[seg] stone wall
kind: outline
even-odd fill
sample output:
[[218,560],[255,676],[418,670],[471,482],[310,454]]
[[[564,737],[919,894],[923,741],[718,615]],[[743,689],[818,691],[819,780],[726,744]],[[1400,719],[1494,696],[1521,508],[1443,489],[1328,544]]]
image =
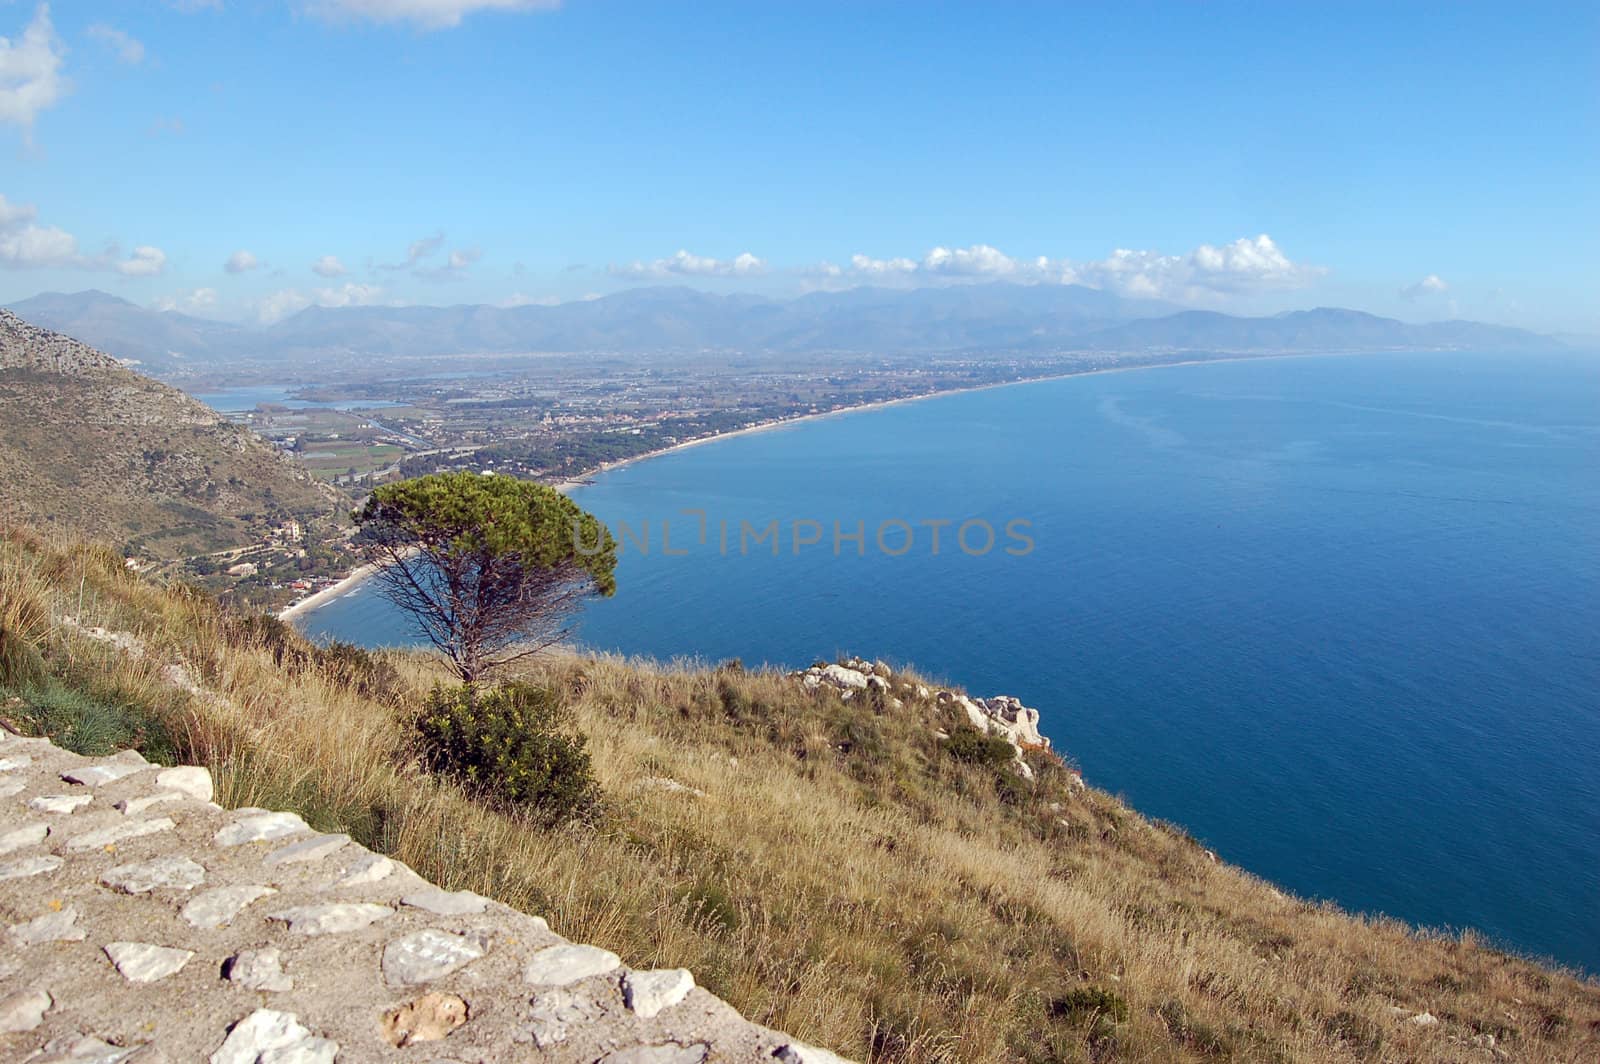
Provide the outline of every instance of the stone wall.
[[0,729],[0,1057],[3,1061],[255,1064],[317,1064],[390,1060],[436,1064],[523,1061],[689,1064],[712,1060],[831,1064],[840,1058],[746,1021],[680,969],[634,971],[605,949],[567,942],[542,920],[471,893],[442,891],[404,866],[337,835],[316,834],[295,813],[218,807],[205,769],[152,766],[132,751],[94,761]]

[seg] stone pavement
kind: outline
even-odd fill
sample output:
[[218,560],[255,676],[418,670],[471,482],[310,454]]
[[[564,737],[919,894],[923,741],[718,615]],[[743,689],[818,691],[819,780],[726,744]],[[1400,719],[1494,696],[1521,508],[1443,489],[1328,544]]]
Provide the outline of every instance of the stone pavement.
[[468,892],[445,893],[404,866],[337,835],[317,835],[295,813],[223,808],[212,803],[212,781],[205,769],[154,767],[132,751],[94,760],[0,730],[0,1061],[154,1064],[199,1061],[217,1064],[318,1064],[391,1060],[435,1064],[537,1061],[673,1064],[726,1061],[835,1064],[839,1058],[746,1021],[682,970],[632,971],[609,951],[562,940],[541,920]]

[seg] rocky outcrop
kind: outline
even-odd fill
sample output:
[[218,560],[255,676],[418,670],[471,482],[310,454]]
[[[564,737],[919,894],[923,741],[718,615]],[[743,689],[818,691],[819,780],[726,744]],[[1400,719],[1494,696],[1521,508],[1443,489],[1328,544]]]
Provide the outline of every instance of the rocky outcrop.
[[651,1064],[735,1061],[831,1064],[839,1058],[746,1021],[681,969],[633,970],[609,950],[567,942],[543,921],[472,893],[443,891],[390,858],[368,851],[341,834],[320,834],[291,812],[223,808],[211,802],[211,777],[202,769],[152,766],[132,752],[94,760],[0,731],[0,1060],[32,1062],[276,1064],[398,1060],[468,1064],[530,1060]]
[[1033,772],[1021,755],[1030,750],[1049,750],[1051,741],[1039,731],[1040,713],[1011,696],[999,695],[988,698],[973,698],[960,692],[947,689],[933,689],[896,677],[891,667],[883,663],[852,658],[840,663],[815,665],[808,669],[791,674],[808,690],[833,690],[841,699],[850,700],[862,692],[877,691],[898,708],[908,699],[933,700],[936,704],[961,711],[972,726],[985,733],[1006,738],[1017,751],[1013,765],[1024,778],[1033,779]]

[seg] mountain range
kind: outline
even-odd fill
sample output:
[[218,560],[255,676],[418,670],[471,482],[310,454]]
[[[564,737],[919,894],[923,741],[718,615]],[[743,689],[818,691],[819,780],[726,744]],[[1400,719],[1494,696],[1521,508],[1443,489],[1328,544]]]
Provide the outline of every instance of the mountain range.
[[560,305],[495,305],[312,307],[270,325],[235,324],[148,309],[103,292],[47,293],[12,304],[9,309],[26,319],[83,340],[158,376],[177,379],[231,364],[270,362],[285,367],[328,366],[374,357],[570,352],[642,355],[724,351],[794,356],[816,351],[873,353],[1049,351],[1312,351],[1412,349],[1528,350],[1561,347],[1560,341],[1524,330],[1464,321],[1412,324],[1352,310],[1323,308],[1255,318],[1192,310],[1074,285],[1022,285],[997,283],[911,289],[865,287],[778,299],[743,294],[721,295],[680,287],[643,288]]

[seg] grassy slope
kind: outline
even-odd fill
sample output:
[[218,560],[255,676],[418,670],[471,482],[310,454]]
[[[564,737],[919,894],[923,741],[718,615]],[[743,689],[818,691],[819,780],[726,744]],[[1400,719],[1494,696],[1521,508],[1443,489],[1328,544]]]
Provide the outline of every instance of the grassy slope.
[[37,523],[59,534],[104,537],[144,557],[169,558],[251,544],[266,529],[290,514],[305,519],[335,512],[343,502],[335,490],[318,484],[270,445],[173,388],[128,370],[92,348],[0,313],[0,519]]
[[[1039,787],[1019,788],[994,770],[955,762],[931,735],[941,711],[920,701],[881,711],[802,691],[782,676],[559,656],[528,669],[529,678],[561,691],[590,746],[609,806],[600,825],[547,832],[487,811],[417,771],[406,709],[440,674],[424,659],[395,655],[391,679],[243,639],[209,603],[137,582],[105,551],[53,548],[17,533],[0,546],[0,680],[19,688],[34,669],[33,687],[0,714],[89,749],[125,742],[214,767],[224,802],[298,808],[321,828],[346,830],[450,886],[472,888],[544,914],[561,933],[614,948],[635,965],[684,965],[749,1016],[859,1058],[889,1061],[1118,1060],[1491,1060],[1487,1037],[1514,1059],[1592,1060],[1600,1056],[1600,986],[1484,947],[1470,938],[1418,934],[1393,921],[1365,921],[1285,896],[1096,790],[1073,791],[1068,772],[1038,753]],[[81,613],[83,623],[136,634],[146,653],[137,658],[60,620]],[[202,693],[174,688],[171,662],[181,663]],[[705,792],[701,797],[651,784],[664,776]],[[1443,1022],[1425,1029],[1404,1018],[1425,1008]]]

